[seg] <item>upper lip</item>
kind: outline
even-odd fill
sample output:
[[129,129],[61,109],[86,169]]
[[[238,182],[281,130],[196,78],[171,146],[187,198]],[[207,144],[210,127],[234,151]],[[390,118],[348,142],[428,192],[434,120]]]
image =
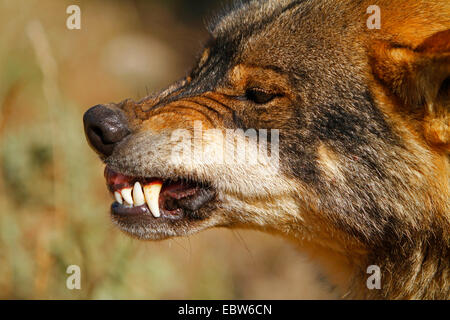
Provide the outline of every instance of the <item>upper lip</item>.
[[139,212],[146,213],[150,213],[156,218],[161,216],[166,217],[173,218],[182,216],[187,211],[193,211],[197,210],[213,198],[214,192],[209,186],[196,182],[189,181],[181,178],[176,180],[172,179],[165,179],[158,177],[136,177],[124,175],[113,170],[107,166],[105,169],[105,176],[108,188],[114,195],[116,202],[113,208],[113,213],[134,213]]

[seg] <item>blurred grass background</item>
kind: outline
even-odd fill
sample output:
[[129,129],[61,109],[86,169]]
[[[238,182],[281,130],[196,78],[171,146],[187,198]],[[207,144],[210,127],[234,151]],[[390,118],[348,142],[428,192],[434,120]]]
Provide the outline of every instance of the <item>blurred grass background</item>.
[[[206,37],[204,18],[218,6],[218,1],[161,0],[131,1],[0,0],[0,267],[0,298],[9,299],[301,299],[330,298],[317,281],[312,267],[298,251],[282,239],[250,231],[211,230],[192,237],[158,242],[141,242],[128,238],[113,227],[109,220],[108,212],[111,200],[105,187],[102,164],[87,146],[82,127],[82,115],[87,108],[98,103],[117,102],[129,97],[137,99],[152,91],[159,90],[185,74]],[[73,264],[80,265],[82,274],[82,290],[67,290],[66,285],[66,267]],[[81,30],[67,30],[66,25],[66,7],[75,3],[81,7]]]

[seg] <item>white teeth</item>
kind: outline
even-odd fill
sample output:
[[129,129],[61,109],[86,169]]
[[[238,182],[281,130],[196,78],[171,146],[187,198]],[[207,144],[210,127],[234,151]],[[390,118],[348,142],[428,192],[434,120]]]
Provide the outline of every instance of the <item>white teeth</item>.
[[160,191],[162,187],[162,183],[158,182],[157,182],[144,186],[144,193],[147,204],[151,212],[155,218],[160,217],[159,204],[159,197]]
[[121,194],[123,198],[127,204],[132,206],[133,204],[132,192],[132,188],[126,188],[121,191]]
[[162,181],[156,181],[144,186],[143,189],[139,182],[136,182],[133,187],[124,188],[120,192],[115,190],[114,195],[117,202],[120,204],[131,207],[136,206],[143,206],[146,202],[153,216],[156,218],[160,217],[159,202],[159,196],[162,186]]
[[123,204],[122,195],[121,196],[120,192],[116,191],[115,193],[114,191],[114,196],[116,201],[120,204]]
[[134,205],[136,206],[140,206],[144,204],[145,204],[145,200],[141,185],[138,181],[134,184],[133,193]]

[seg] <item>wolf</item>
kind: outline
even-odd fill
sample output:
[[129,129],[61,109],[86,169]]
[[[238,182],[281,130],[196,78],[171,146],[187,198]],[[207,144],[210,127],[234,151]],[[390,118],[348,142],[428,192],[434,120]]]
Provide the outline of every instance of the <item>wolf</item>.
[[[158,240],[189,235],[211,227],[246,228],[281,235],[294,243],[320,265],[342,299],[450,299],[450,202],[449,197],[450,155],[450,2],[445,0],[251,0],[240,2],[213,18],[208,27],[209,38],[191,71],[164,91],[146,97],[139,101],[128,99],[118,103],[100,104],[89,109],[83,117],[86,139],[106,165],[105,172],[108,188],[115,198],[111,208],[111,219],[120,230],[135,238],[146,240]],[[231,131],[227,141],[241,141],[253,151],[265,140],[271,140],[267,147],[278,154],[277,161],[268,160],[268,153],[255,161],[211,161],[220,153],[231,159],[237,152],[225,150],[221,133]],[[209,158],[200,157],[194,161],[180,157],[174,150],[195,150],[196,143],[208,149]],[[246,134],[250,130],[266,130],[266,139]],[[369,27],[374,12],[378,14],[378,27]],[[206,134],[198,138],[198,131]]]

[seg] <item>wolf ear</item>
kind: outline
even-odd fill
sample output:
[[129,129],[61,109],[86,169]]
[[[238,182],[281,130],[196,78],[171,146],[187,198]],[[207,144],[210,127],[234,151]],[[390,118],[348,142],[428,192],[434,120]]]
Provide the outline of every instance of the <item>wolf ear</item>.
[[423,121],[423,133],[426,140],[430,143],[450,150],[450,29],[435,34],[427,38],[416,48],[410,48],[381,41],[375,44],[373,52],[373,61],[372,65],[374,73],[389,89],[394,95],[398,97],[404,111]]

